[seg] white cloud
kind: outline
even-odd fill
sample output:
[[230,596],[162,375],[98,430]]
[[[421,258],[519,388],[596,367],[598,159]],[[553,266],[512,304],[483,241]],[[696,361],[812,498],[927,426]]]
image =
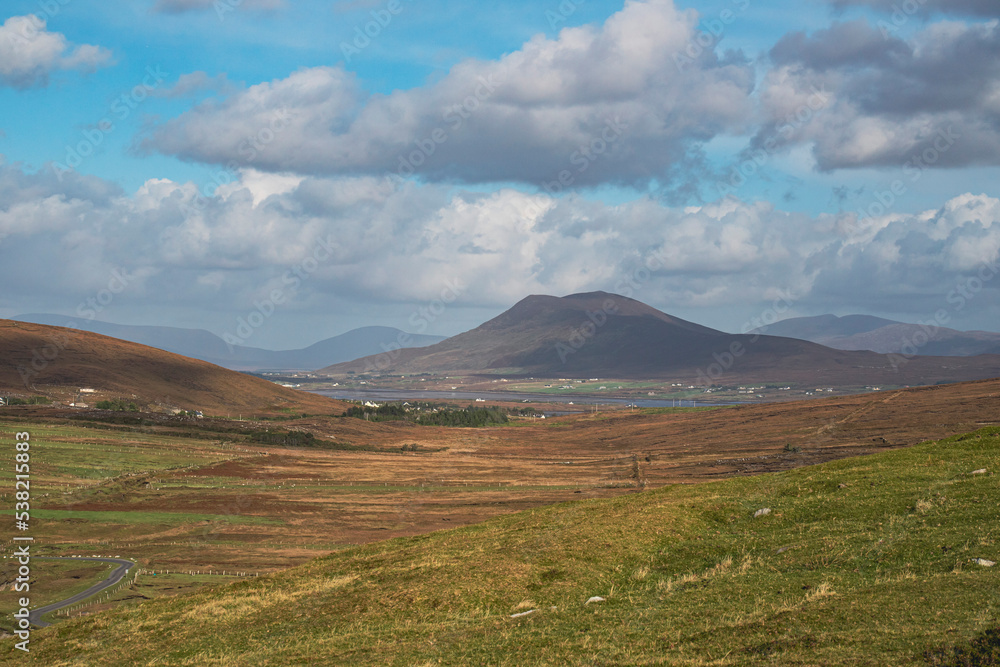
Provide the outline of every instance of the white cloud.
[[[917,215],[895,214],[857,222],[853,216],[809,216],[777,210],[772,205],[727,199],[704,207],[670,208],[645,197],[615,207],[573,196],[555,199],[508,189],[486,194],[373,177],[300,179],[247,172],[243,181],[220,189],[217,198],[200,202],[195,185],[154,179],[129,197],[97,179],[65,175],[62,183],[48,172],[28,176],[15,167],[0,167],[0,259],[8,269],[10,302],[34,305],[81,299],[106,283],[112,270],[123,267],[138,276],[128,290],[151,307],[181,304],[190,312],[214,313],[244,310],[276,289],[284,290],[293,306],[321,317],[333,302],[354,301],[372,309],[391,302],[428,303],[450,283],[462,286],[462,305],[502,309],[530,293],[564,294],[599,289],[624,292],[667,309],[730,310],[773,299],[777,289],[793,293],[802,309],[907,312],[920,316],[937,308],[957,280],[975,273],[983,263],[1000,261],[1000,198],[968,194],[955,197],[939,209]],[[982,310],[1000,307],[1000,291],[991,289],[975,303]],[[287,276],[305,266],[306,274],[292,290]],[[308,266],[318,247],[331,256]],[[39,282],[31,267],[46,266],[46,280]],[[654,256],[653,271],[646,276],[643,269]]]
[[51,74],[57,71],[71,70],[91,72],[109,63],[111,59],[111,52],[104,48],[86,44],[74,46],[60,33],[46,31],[46,21],[34,15],[9,17],[0,28],[0,84],[20,89],[47,85]]
[[[279,80],[258,84],[220,101],[207,102],[153,129],[141,144],[146,148],[192,160],[314,175],[417,173],[424,179],[475,182],[514,180],[535,183],[556,182],[560,175],[573,186],[603,183],[642,183],[665,178],[689,159],[692,147],[721,134],[742,132],[749,113],[754,76],[751,66],[734,56],[724,61],[708,50],[691,60],[684,55],[694,39],[698,18],[693,11],[679,11],[670,0],[631,0],[602,25],[566,28],[554,39],[538,36],[497,61],[464,60],[442,79],[421,88],[369,96],[351,73],[338,66],[303,69]],[[267,137],[258,150],[247,151],[248,139]],[[280,130],[273,128],[278,113],[288,115]]]
[[235,85],[229,81],[225,72],[211,77],[205,71],[196,71],[187,74],[181,75],[172,86],[156,90],[151,94],[158,97],[177,98],[191,97],[204,92],[227,93],[231,92],[235,89]]

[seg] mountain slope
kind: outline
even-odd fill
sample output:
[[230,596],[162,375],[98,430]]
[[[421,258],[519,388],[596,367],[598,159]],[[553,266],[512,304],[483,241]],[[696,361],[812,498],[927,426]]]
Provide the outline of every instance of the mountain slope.
[[900,323],[896,321],[865,315],[849,315],[840,317],[828,314],[819,316],[791,318],[777,322],[750,332],[769,335],[796,338],[821,343],[826,339],[851,336],[872,331],[879,328]]
[[752,333],[792,337],[810,341],[840,350],[868,350],[883,354],[911,354],[925,356],[973,356],[983,354],[1000,354],[1000,333],[977,331],[964,332],[944,327],[937,327],[897,322],[863,315],[840,316],[824,315],[815,317],[791,318],[756,330]]
[[318,371],[337,377],[353,373],[417,374],[482,374],[497,373],[543,377],[677,378],[709,385],[714,380],[737,381],[764,380],[864,384],[931,384],[936,382],[978,379],[1000,375],[1000,357],[986,357],[976,360],[893,359],[870,352],[847,352],[796,339],[771,336],[729,334],[675,318],[630,298],[599,292],[562,297],[530,296],[482,326],[426,348],[397,351],[331,366]]
[[403,342],[402,347],[419,347],[443,341],[444,337],[406,333],[391,327],[363,327],[323,340],[303,349],[275,351],[245,346],[230,346],[221,338],[206,330],[171,327],[122,325],[93,320],[75,319],[53,314],[27,314],[13,318],[18,321],[57,326],[67,326],[145,345],[182,355],[202,360],[234,370],[311,370],[324,366],[378,353],[390,346],[399,345]]
[[976,558],[999,560],[994,525],[1000,494],[995,475],[970,472],[1000,467],[1000,428],[933,443],[764,476],[735,478],[709,484],[675,485],[613,499],[566,503],[511,515],[473,526],[345,549],[288,571],[182,596],[164,598],[68,621],[33,634],[31,650],[38,664],[81,665],[189,664],[262,665],[313,664],[388,665],[863,665],[995,664],[991,662],[928,662],[927,651],[947,652],[997,626],[995,610],[1000,568],[977,565]]
[[[405,372],[509,370],[513,373],[546,375],[572,373],[617,374],[622,377],[653,369],[690,366],[689,361],[697,355],[711,362],[711,352],[727,348],[731,339],[749,340],[749,336],[740,338],[668,315],[632,299],[602,292],[595,292],[561,297],[535,295],[527,297],[502,314],[474,329],[427,348],[400,351],[394,356],[385,354],[323,369],[332,374],[375,369]],[[797,351],[819,347],[800,341],[789,341],[786,345]]]
[[[101,398],[125,397],[136,402],[166,409],[200,410],[217,414],[241,411],[272,412],[280,410],[329,413],[339,410],[342,404],[319,396],[284,388],[264,380],[154,348],[89,332],[0,319],[0,391],[5,395],[44,395],[55,400],[70,402],[85,400],[89,403]],[[77,393],[80,388],[95,389],[83,399]]]

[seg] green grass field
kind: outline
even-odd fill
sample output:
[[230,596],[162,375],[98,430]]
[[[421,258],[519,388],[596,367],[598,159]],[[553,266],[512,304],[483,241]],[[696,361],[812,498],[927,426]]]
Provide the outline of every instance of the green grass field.
[[[89,486],[123,475],[150,474],[193,466],[204,465],[236,457],[231,449],[208,440],[187,439],[151,434],[135,434],[105,429],[59,426],[35,423],[24,427],[0,426],[0,441],[13,442],[13,433],[23,430],[30,431],[32,446],[31,478],[33,490],[50,493]],[[4,460],[0,465],[4,478],[13,478],[13,461]],[[6,499],[5,495],[0,494],[0,500]]]
[[[954,661],[952,646],[968,647],[971,639],[989,645],[1000,614],[1000,567],[983,567],[973,559],[1000,561],[1000,482],[1000,429],[993,428],[935,443],[775,474],[661,489],[612,499],[562,504],[499,518],[475,526],[351,548],[281,573],[187,595],[121,608],[34,633],[32,660],[45,665],[310,665],[862,665],[997,664]],[[585,604],[591,596],[603,596],[604,602]]]
[[[142,604],[151,600],[193,593],[204,588],[218,587],[242,579],[243,577],[220,573],[206,574],[196,574],[172,572],[166,573],[162,572],[152,573],[143,571],[134,581],[132,574],[108,591],[67,608],[46,614],[43,618],[48,622],[55,623],[103,612],[118,606]],[[80,586],[78,590],[83,590],[100,578],[96,576],[85,585]],[[108,565],[104,570],[104,574],[112,568]],[[45,604],[56,600],[45,600],[40,604]],[[66,595],[60,595],[57,599],[65,599]],[[73,589],[69,595],[78,591]]]

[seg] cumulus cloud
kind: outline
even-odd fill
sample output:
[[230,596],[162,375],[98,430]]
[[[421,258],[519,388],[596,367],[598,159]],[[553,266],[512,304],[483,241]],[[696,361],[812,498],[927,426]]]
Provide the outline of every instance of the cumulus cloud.
[[869,6],[883,11],[897,13],[904,17],[916,14],[926,15],[934,13],[989,17],[1000,15],[1000,5],[994,0],[846,0],[833,0],[833,5],[841,9],[851,6]]
[[[502,309],[531,293],[563,294],[600,289],[625,293],[667,309],[733,310],[791,293],[799,307],[817,312],[850,309],[923,315],[940,307],[950,289],[985,264],[1000,261],[1000,198],[970,194],[956,197],[937,210],[914,215],[895,214],[858,220],[852,215],[814,217],[730,198],[702,207],[672,208],[646,197],[613,206],[575,196],[553,197],[507,189],[483,193],[376,177],[322,178],[247,172],[206,200],[194,184],[153,179],[129,196],[97,178],[65,174],[61,180],[48,171],[28,175],[15,165],[0,168],[0,259],[8,269],[9,306],[38,310],[41,304],[81,300],[101,289],[116,269],[134,277],[128,292],[154,308],[182,304],[189,313],[243,312],[278,290],[292,307],[319,317],[336,301],[352,300],[368,309],[391,303],[428,303],[450,285],[459,286],[461,305]],[[1000,307],[999,290],[989,288],[975,301],[978,311]],[[45,267],[46,281],[36,280],[38,267]]]
[[61,33],[47,31],[46,21],[34,15],[9,17],[0,28],[0,84],[20,89],[47,85],[51,74],[58,71],[74,70],[84,72],[91,72],[109,63],[112,53],[104,48],[93,45],[71,45]]
[[229,81],[226,73],[221,73],[211,77],[205,71],[196,71],[187,74],[181,75],[172,86],[156,90],[151,93],[155,97],[178,98],[191,97],[205,92],[228,93],[235,89],[235,85]]
[[[838,24],[812,34],[794,33],[785,36],[771,50],[772,67],[765,79],[760,98],[767,120],[753,141],[756,148],[809,145],[821,170],[875,166],[946,167],[1000,164],[1000,22],[971,24],[948,22],[934,23],[906,41],[884,33],[864,20]],[[811,114],[800,113],[819,90],[825,99],[820,112]]]
[[[283,79],[258,84],[224,99],[207,102],[155,128],[140,144],[146,149],[193,160],[315,175],[414,173],[425,179],[472,182],[511,181],[552,184],[551,190],[602,183],[642,183],[663,178],[689,158],[693,147],[722,134],[742,132],[749,113],[755,74],[740,56],[720,57],[711,50],[693,49],[698,18],[693,11],[679,11],[670,0],[631,0],[602,25],[567,28],[552,39],[539,35],[497,61],[464,60],[442,79],[420,88],[369,96],[355,77],[342,67],[319,67],[300,70]],[[255,143],[259,150],[242,150]],[[349,57],[351,44],[342,45]]]

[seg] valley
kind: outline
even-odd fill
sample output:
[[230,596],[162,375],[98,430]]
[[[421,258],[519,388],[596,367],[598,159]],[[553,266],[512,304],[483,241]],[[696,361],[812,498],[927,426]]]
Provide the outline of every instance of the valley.
[[[31,429],[38,463],[34,479],[36,535],[45,555],[112,555],[134,559],[144,571],[273,573],[357,545],[478,523],[502,515],[572,500],[610,498],[662,487],[769,473],[908,446],[1000,423],[1000,380],[799,402],[698,409],[615,409],[540,420],[522,419],[495,428],[448,428],[320,415],[268,421],[169,418],[109,424],[108,413],[35,406],[10,407],[0,413],[6,438],[16,429]],[[313,432],[322,442],[308,448],[261,446],[246,435],[277,430]],[[145,597],[140,588],[123,591],[120,603],[133,603]],[[330,450],[323,442],[351,448]]]
[[[761,337],[715,381],[699,384],[688,379],[687,366],[666,365],[663,378],[592,373],[530,376],[496,361],[497,341],[541,339],[532,355],[545,360],[551,352],[551,321],[573,320],[596,296],[578,295],[563,312],[564,300],[527,300],[482,328],[424,348],[398,351],[398,358],[480,360],[473,372],[352,369],[371,365],[363,360],[316,371],[245,373],[94,333],[15,322],[0,323],[6,365],[0,368],[0,441],[26,431],[31,435],[32,604],[40,627],[85,628],[96,619],[135,618],[208,599],[228,600],[234,591],[278,586],[337,559],[445,543],[467,530],[475,534],[554,513],[607,512],[626,503],[641,509],[661,494],[691,493],[695,506],[710,507],[715,484],[759,485],[840,462],[854,466],[971,433],[991,433],[1000,423],[1000,379],[966,379],[992,373],[992,357],[908,360],[892,369],[892,359],[871,353],[837,352],[806,342]],[[626,302],[588,342],[592,354],[613,354],[611,345],[642,346],[650,326],[665,338],[690,335],[686,354],[727,360],[713,349],[735,349],[732,337],[658,313],[637,302]],[[752,571],[748,553],[721,539],[719,561],[710,566],[687,556],[672,567],[689,573],[655,578],[659,598],[741,560],[740,571]],[[607,553],[624,553],[651,538],[646,528],[632,536],[607,526],[527,536],[532,543],[598,539]],[[474,613],[493,623],[504,604],[513,620],[542,612],[531,591],[546,590],[546,584],[526,583],[519,602],[483,601]],[[87,589],[106,575],[111,562],[132,565],[127,577],[98,594],[50,612],[40,609]],[[604,590],[606,600],[616,600],[653,571],[640,563],[626,581],[614,579],[620,570],[602,561],[589,576],[619,581]],[[565,572],[576,551],[565,545],[540,547],[548,572]],[[9,585],[19,572],[13,537],[3,545],[0,576]],[[843,571],[823,571],[823,586],[870,587],[870,579],[845,580]],[[772,354],[788,360],[767,371],[770,381],[745,382]],[[419,562],[451,559],[449,547],[430,546]],[[0,513],[13,519],[15,493],[0,490]],[[819,518],[815,529],[851,542],[828,518]],[[102,665],[128,661],[108,644],[99,652]],[[481,566],[516,573],[511,563],[489,556]],[[670,531],[699,542],[678,514]],[[857,354],[876,363],[866,371],[844,367]],[[413,605],[436,599],[415,580]],[[53,650],[51,630],[35,630],[44,652]],[[254,610],[279,604],[286,592],[254,602]],[[504,644],[494,636],[476,649],[486,655]],[[926,386],[904,386],[928,373],[942,381]],[[892,381],[880,387],[855,383],[874,375]],[[605,637],[602,651],[623,651],[619,639]],[[0,603],[6,619],[17,610],[12,597]],[[794,643],[765,651],[795,656]],[[815,378],[853,379],[854,383],[823,385]],[[475,548],[481,555],[501,547],[499,540]],[[340,575],[352,581],[369,576],[365,569]],[[382,664],[362,650],[359,664]],[[780,613],[791,603],[783,600],[766,613]],[[15,470],[6,461],[1,467],[9,481]],[[394,616],[378,621],[390,627],[402,621]],[[594,530],[611,530],[617,537],[598,537]],[[863,486],[864,477],[839,484]]]

